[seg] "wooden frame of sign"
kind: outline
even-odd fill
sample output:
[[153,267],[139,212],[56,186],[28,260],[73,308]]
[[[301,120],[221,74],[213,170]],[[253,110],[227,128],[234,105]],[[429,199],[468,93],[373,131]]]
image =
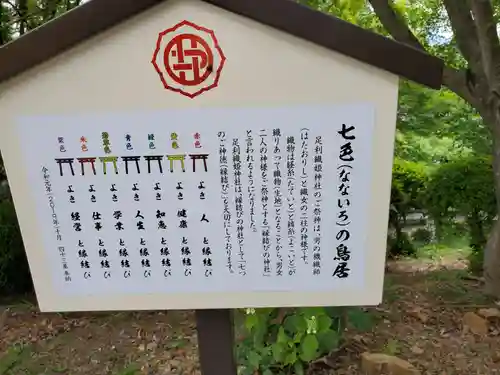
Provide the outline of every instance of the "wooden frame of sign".
[[382,294],[393,145],[397,107],[398,80],[400,76],[437,89],[441,84],[443,62],[425,53],[287,0],[93,0],[0,48],[0,111],[2,118],[0,145],[41,311],[196,309],[202,370],[205,375],[235,375],[230,308],[252,307],[379,304]]

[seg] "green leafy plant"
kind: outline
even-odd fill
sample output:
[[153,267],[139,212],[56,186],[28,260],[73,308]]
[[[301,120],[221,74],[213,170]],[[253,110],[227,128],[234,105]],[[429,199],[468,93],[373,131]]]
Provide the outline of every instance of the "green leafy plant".
[[[480,260],[483,256],[483,250],[487,241],[487,235],[496,214],[496,203],[492,165],[491,157],[480,157],[476,156],[449,161],[439,166],[432,174],[428,184],[426,204],[436,224],[437,229],[448,226],[460,216],[463,218],[470,240],[469,244],[472,251],[472,260]],[[475,261],[470,264],[475,268],[480,267],[481,261]],[[442,230],[438,230],[439,236],[442,237]],[[480,269],[473,269],[473,271],[480,271]]]
[[423,208],[423,201],[427,179],[426,169],[423,164],[395,158],[394,160],[392,176],[391,203],[389,217],[389,228],[392,232],[388,240],[388,256],[393,257],[401,255],[415,255],[416,251],[407,235],[402,231],[408,214],[413,210]]
[[391,258],[398,256],[410,256],[412,257],[416,255],[416,249],[413,245],[407,233],[402,232],[398,235],[389,235],[387,242],[388,253],[388,257]]
[[371,324],[362,310],[348,310],[345,314],[343,309],[316,307],[307,308],[285,309],[247,309],[244,319],[245,333],[237,348],[238,360],[240,364],[239,371],[240,375],[252,375],[256,373],[264,375],[294,373],[298,375],[304,375],[307,365],[340,346],[345,322],[352,321],[356,327],[362,328]]
[[417,228],[411,235],[411,239],[415,242],[424,245],[428,245],[432,240],[432,234],[430,230],[423,228]]

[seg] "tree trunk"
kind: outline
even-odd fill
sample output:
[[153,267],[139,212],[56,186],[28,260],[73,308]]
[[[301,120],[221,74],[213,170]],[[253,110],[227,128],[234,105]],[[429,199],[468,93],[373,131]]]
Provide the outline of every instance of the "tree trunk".
[[474,211],[468,214],[466,219],[470,234],[469,244],[472,251],[471,257],[469,257],[469,269],[472,273],[477,274],[483,273],[484,254],[485,248],[487,241],[484,231],[484,226],[479,213],[476,209]]
[[[484,252],[484,257],[483,266],[485,282],[485,289],[488,294],[500,299],[500,221],[497,215],[497,219],[493,224]],[[497,212],[500,216],[500,112],[495,109],[487,111],[481,111],[482,118],[488,126],[491,131],[493,142],[493,166]],[[493,106],[493,108],[500,108],[500,106]]]
[[18,4],[19,22],[19,35],[21,36],[25,34],[28,30],[28,0],[18,0],[17,6]]
[[487,242],[487,240],[484,233],[483,224],[480,217],[479,212],[473,210],[467,217],[467,224],[469,228],[471,238],[470,239],[470,247],[474,250],[472,251],[480,252],[484,249]]
[[434,229],[434,235],[437,242],[442,241],[444,237],[444,227],[443,222],[440,217],[432,217]]

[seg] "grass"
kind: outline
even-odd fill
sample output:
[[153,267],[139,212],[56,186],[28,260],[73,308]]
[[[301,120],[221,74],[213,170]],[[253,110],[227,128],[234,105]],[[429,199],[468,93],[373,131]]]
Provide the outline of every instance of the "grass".
[[14,369],[19,366],[28,361],[31,353],[31,347],[27,346],[16,345],[9,348],[5,354],[0,359],[0,374],[4,374],[7,375],[13,373]]
[[447,244],[434,244],[422,245],[417,247],[416,257],[420,259],[425,259],[438,260],[447,257],[458,257],[464,259],[466,259],[471,252],[471,250],[467,244],[462,243],[458,243],[457,245],[451,246]]
[[118,372],[117,373],[116,375],[134,375],[138,374],[140,370],[140,366],[136,364],[132,364],[130,365]]

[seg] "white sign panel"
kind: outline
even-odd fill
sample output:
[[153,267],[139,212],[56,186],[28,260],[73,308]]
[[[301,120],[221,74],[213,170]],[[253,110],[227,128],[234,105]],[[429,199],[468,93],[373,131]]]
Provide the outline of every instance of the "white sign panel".
[[366,267],[369,188],[371,184],[372,137],[375,111],[372,105],[345,105],[255,109],[196,109],[127,114],[103,114],[20,118],[17,124],[26,169],[36,204],[34,210],[43,239],[40,247],[46,252],[55,295],[76,296],[102,296],[157,293],[291,292],[326,291],[338,288],[363,288]]

